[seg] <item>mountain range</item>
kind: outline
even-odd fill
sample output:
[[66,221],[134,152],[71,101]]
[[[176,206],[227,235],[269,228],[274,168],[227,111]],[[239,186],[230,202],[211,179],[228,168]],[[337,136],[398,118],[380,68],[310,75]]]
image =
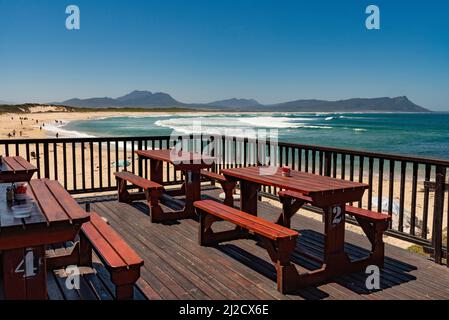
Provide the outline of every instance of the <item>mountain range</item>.
[[253,99],[232,99],[216,101],[208,103],[184,103],[175,99],[169,94],[160,92],[154,93],[147,91],[135,91],[117,98],[112,98],[108,97],[83,99],[76,98],[61,102],[53,102],[52,105],[61,105],[73,107],[106,108],[114,107],[165,108],[187,108],[217,110],[236,111],[270,111],[301,112],[429,112],[429,110],[417,105],[404,96],[393,98],[386,97],[378,98],[356,98],[336,101],[316,100],[315,99],[290,101],[276,104],[264,105]]

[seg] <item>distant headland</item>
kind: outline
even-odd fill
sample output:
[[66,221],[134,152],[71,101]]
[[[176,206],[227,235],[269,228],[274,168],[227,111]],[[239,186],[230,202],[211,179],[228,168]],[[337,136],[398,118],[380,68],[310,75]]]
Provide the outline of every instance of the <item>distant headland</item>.
[[147,91],[137,91],[137,90],[123,96],[116,98],[105,97],[101,98],[96,97],[94,98],[83,99],[75,98],[61,102],[55,102],[43,104],[0,105],[0,112],[27,112],[29,108],[38,106],[49,109],[49,111],[70,112],[87,110],[91,111],[107,109],[111,111],[115,110],[138,111],[199,111],[257,112],[273,112],[274,110],[278,112],[429,112],[431,111],[414,103],[405,96],[392,98],[388,97],[372,98],[356,98],[334,101],[319,100],[315,99],[299,100],[267,105],[262,104],[253,99],[239,99],[235,98],[207,103],[184,103],[175,99],[169,94],[160,92],[154,93]]

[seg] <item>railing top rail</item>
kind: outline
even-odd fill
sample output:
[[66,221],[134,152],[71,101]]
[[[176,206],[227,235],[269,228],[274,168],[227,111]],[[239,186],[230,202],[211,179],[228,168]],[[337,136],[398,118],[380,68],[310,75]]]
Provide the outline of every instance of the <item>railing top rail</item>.
[[[343,153],[341,154],[377,158],[381,158],[385,160],[402,161],[425,164],[446,166],[449,167],[449,160],[430,157],[422,157],[410,155],[402,155],[380,152],[355,149],[351,149],[314,145],[281,142],[277,142],[279,146],[287,147],[314,150],[322,152]],[[129,137],[125,136],[107,137],[85,137],[63,138],[20,139],[4,139],[0,140],[0,144],[24,144],[47,143],[71,143],[94,142],[136,141],[143,140],[166,140],[171,138],[171,136],[164,135],[160,136],[135,136]],[[251,142],[255,141],[254,139],[230,137],[228,139],[236,139],[240,141]],[[185,135],[183,136],[199,138],[203,136],[200,135]],[[205,135],[202,137],[215,137],[212,135]],[[270,143],[268,139],[266,143]]]
[[50,138],[28,139],[6,139],[0,140],[0,144],[20,144],[51,143],[58,143],[87,142],[105,142],[109,141],[113,142],[118,141],[127,141],[150,140],[165,140],[170,139],[170,136],[116,136],[114,137],[83,137],[61,138]]
[[331,147],[325,146],[315,145],[301,144],[291,143],[279,142],[279,144],[285,147],[300,148],[313,150],[326,152],[341,153],[348,155],[360,156],[376,158],[382,158],[386,160],[403,161],[417,163],[429,164],[436,165],[449,166],[449,160],[439,158],[429,157],[422,157],[411,155],[401,155],[389,153],[382,152],[370,151],[358,149],[351,149]]

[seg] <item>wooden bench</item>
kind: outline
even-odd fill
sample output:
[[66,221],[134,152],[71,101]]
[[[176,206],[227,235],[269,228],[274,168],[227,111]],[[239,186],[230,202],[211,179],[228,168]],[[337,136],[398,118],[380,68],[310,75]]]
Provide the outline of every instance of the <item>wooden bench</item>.
[[208,180],[220,183],[225,195],[224,204],[228,205],[228,206],[232,207],[234,206],[234,202],[233,193],[236,186],[236,183],[233,181],[228,181],[223,175],[202,169],[200,173],[202,177]]
[[[162,195],[164,191],[164,187],[161,185],[152,181],[133,174],[129,172],[124,171],[122,172],[115,173],[118,189],[118,198],[119,202],[130,203],[134,200],[138,200],[145,199],[147,202],[149,208],[149,212],[152,222],[161,222],[163,219],[163,212],[159,202]],[[127,187],[127,181],[134,186],[144,189],[144,197],[140,194],[129,194]]]
[[83,224],[80,235],[79,252],[79,265],[92,265],[92,249],[95,251],[111,275],[111,281],[116,285],[116,299],[120,300],[133,299],[134,284],[140,277],[140,268],[143,266],[144,262],[128,244],[96,213],[92,212],[90,222]]
[[[212,200],[195,201],[195,206],[200,217],[199,236],[199,242],[201,246],[211,246],[216,245],[221,242],[245,238],[248,238],[251,233],[258,236],[261,240],[271,259],[275,266],[277,273],[277,286],[279,291],[285,293],[296,288],[296,283],[297,271],[295,266],[291,264],[290,258],[292,253],[296,246],[296,241],[299,235],[297,232],[228,206]],[[213,223],[224,220],[237,226],[234,230],[218,232],[213,232],[212,227]],[[293,276],[291,283],[288,279]]]
[[[382,266],[384,259],[384,250],[383,233],[387,230],[391,220],[392,219],[390,215],[380,213],[347,205],[346,204],[345,209],[346,214],[354,217],[368,238],[372,246],[371,255],[372,259],[376,262],[377,265]],[[297,192],[289,191],[280,191],[278,194],[283,206],[283,212],[278,222],[286,219],[296,213],[303,204],[308,203],[313,205],[313,201],[312,198]]]

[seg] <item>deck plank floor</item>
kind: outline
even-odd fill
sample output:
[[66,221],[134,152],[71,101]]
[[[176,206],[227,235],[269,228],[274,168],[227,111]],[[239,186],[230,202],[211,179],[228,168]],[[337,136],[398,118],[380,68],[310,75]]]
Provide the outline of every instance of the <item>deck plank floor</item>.
[[[381,290],[372,292],[365,288],[366,275],[362,273],[352,274],[337,278],[334,282],[319,286],[300,290],[294,294],[282,295],[276,291],[275,278],[275,271],[265,250],[250,240],[239,240],[223,244],[215,248],[206,248],[198,246],[197,233],[197,222],[193,220],[184,220],[169,224],[152,224],[146,215],[147,209],[143,203],[136,203],[132,206],[114,201],[94,203],[91,208],[106,217],[110,223],[137,251],[146,260],[141,280],[144,285],[138,284],[142,291],[153,298],[170,299],[445,299],[449,298],[449,269],[435,264],[418,255],[387,244],[385,266],[381,273]],[[302,233],[297,245],[317,255],[322,255],[323,241],[323,223],[297,214],[292,221],[292,227]],[[360,257],[368,254],[369,243],[366,238],[353,232],[347,231],[346,236],[347,241],[346,250],[352,257]],[[279,209],[260,201],[259,206],[260,216],[269,220],[274,220]],[[300,256],[296,251],[293,260],[300,268],[313,269],[318,267],[317,263]],[[206,192],[206,196],[217,197],[217,189]],[[175,209],[171,203],[166,204],[173,208],[164,207],[165,210]]]
[[[147,207],[143,202],[137,202],[132,205],[120,203],[114,200],[93,202],[90,208],[109,220],[110,224],[138,253],[145,261],[140,278],[136,285],[135,292],[136,299],[188,299],[284,299],[288,300],[305,299],[315,300],[364,299],[370,300],[387,299],[449,299],[449,269],[438,265],[418,255],[387,244],[385,266],[381,272],[381,291],[368,291],[365,286],[366,274],[356,273],[337,278],[331,283],[299,290],[293,294],[283,295],[276,290],[275,271],[265,250],[251,240],[241,240],[225,243],[213,248],[199,247],[198,242],[198,223],[194,220],[183,220],[167,224],[152,224],[147,215]],[[81,290],[66,290],[65,285],[66,276],[64,270],[57,270],[48,274],[49,298],[55,300],[67,299],[74,300],[113,299],[114,289],[107,272],[98,259],[94,259],[94,268],[82,268]],[[318,256],[322,255],[323,241],[323,223],[297,214],[292,220],[292,228],[299,231],[301,235],[298,240],[298,246]],[[368,254],[369,243],[362,235],[346,231],[346,251],[353,257],[360,257]],[[259,212],[261,217],[273,221],[281,210],[263,202],[259,202]],[[311,270],[318,267],[317,263],[301,256],[295,251],[292,259],[299,268]],[[175,210],[177,204],[174,200],[164,203],[164,210]],[[216,198],[220,190],[210,190],[205,192],[206,197]],[[227,223],[223,223],[217,228],[225,228]]]

